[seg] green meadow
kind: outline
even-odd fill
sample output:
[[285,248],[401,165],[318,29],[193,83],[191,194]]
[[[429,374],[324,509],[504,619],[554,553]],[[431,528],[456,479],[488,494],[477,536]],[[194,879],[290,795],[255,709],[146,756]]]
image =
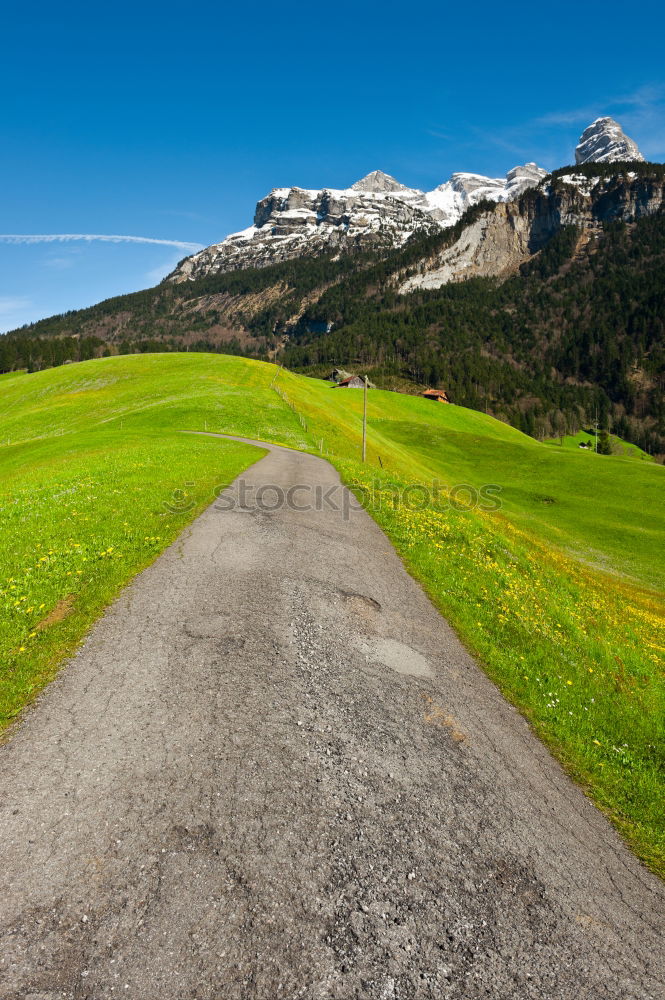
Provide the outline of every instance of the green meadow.
[[214,497],[214,493],[262,454],[249,445],[181,434],[183,430],[222,432],[276,442],[328,457],[388,535],[404,561],[504,693],[654,870],[664,871],[662,757],[664,618],[662,466],[630,456],[598,456],[568,444],[540,443],[482,413],[379,390],[368,392],[368,462],[360,459],[362,393],[293,374],[267,364],[217,355],[167,354],[115,357],[0,379],[0,499],[2,542],[0,553],[0,654],[3,664],[0,722],[7,726],[50,678],[123,585],[153,560]]
[[[618,457],[631,458],[643,461],[654,462],[654,458],[636,445],[626,441],[614,434],[610,434],[609,437],[613,455]],[[565,435],[561,438],[549,439],[545,442],[550,445],[570,449],[585,450],[580,448],[581,443],[590,446],[589,452],[594,451],[594,442],[595,434],[591,431],[580,431],[573,435]]]

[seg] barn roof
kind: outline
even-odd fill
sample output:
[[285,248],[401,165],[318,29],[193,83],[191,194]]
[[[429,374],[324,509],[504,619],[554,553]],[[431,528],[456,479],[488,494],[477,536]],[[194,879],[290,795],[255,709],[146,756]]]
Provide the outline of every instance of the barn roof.
[[[338,382],[332,387],[346,387],[350,385],[353,387],[357,386],[360,387],[364,385],[366,376],[354,374],[349,376]],[[375,389],[376,385],[367,378],[366,383],[368,389]]]

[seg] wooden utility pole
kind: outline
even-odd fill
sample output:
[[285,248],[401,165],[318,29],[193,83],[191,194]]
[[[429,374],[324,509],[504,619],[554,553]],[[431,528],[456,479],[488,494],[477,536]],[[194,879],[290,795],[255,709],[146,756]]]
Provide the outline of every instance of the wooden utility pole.
[[363,397],[363,419],[362,442],[362,462],[366,463],[366,435],[367,413],[367,375],[362,376],[364,380]]
[[598,419],[597,406],[595,410],[594,425],[594,452],[597,453],[598,451]]

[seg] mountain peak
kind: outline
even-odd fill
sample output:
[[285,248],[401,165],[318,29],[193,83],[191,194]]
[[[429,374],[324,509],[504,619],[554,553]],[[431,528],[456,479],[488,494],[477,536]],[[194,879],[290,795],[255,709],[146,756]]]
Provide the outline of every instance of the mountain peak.
[[643,161],[644,159],[638,148],[637,144],[624,133],[619,123],[610,117],[602,117],[597,119],[585,129],[581,136],[575,152],[575,160],[577,165],[592,162]]
[[405,191],[409,189],[391,176],[379,170],[374,170],[356,182],[352,186],[352,190],[373,193]]

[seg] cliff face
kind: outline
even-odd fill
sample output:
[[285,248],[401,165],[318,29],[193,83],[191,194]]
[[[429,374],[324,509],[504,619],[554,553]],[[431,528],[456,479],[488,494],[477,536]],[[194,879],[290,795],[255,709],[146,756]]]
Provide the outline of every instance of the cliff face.
[[313,191],[299,188],[276,189],[257,203],[253,225],[183,261],[170,278],[178,282],[239,269],[263,267],[298,257],[309,257],[332,251],[359,251],[374,248],[392,248],[401,246],[417,230],[424,233],[435,231],[439,228],[428,209],[421,192],[406,188],[387,175],[375,172],[349,189]]
[[296,187],[275,189],[257,204],[252,226],[188,258],[180,264],[169,280],[177,283],[240,269],[257,268],[299,257],[310,257],[325,253],[399,248],[416,233],[426,235],[454,225],[468,208],[482,201],[504,202],[514,199],[546,177],[546,171],[532,163],[513,168],[504,179],[466,173],[454,173],[449,181],[428,192],[409,188],[381,171],[374,171],[346,189],[309,190]]
[[656,177],[640,176],[630,170],[607,177],[590,176],[573,171],[544,182],[537,189],[527,192],[515,202],[498,205],[487,211],[465,228],[455,243],[419,263],[416,273],[399,284],[399,292],[408,292],[419,288],[436,289],[452,281],[462,281],[472,277],[503,277],[516,271],[520,265],[533,257],[565,225],[575,225],[591,232],[603,223],[616,220],[631,222],[656,213],[665,203],[665,181]]

